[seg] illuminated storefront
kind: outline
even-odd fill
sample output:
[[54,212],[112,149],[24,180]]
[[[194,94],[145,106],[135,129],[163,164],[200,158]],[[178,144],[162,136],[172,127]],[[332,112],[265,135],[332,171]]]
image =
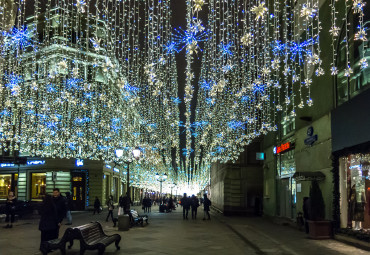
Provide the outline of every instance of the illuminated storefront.
[[370,154],[351,154],[346,156],[340,157],[339,162],[339,174],[340,204],[340,228],[351,228],[355,230],[370,229]]
[[296,167],[294,153],[294,147],[295,147],[293,142],[286,142],[274,148],[274,153],[277,158],[277,167],[279,182],[279,195],[278,199],[279,203],[279,208],[278,212],[280,217],[295,218],[296,212],[296,182],[293,176],[296,171]]

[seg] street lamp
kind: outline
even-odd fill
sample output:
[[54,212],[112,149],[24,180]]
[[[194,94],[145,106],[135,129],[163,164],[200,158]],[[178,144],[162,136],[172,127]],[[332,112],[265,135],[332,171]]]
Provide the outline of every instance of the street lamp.
[[166,182],[167,176],[166,172],[164,175],[159,175],[157,172],[156,174],[156,180],[160,182],[160,204],[162,204],[162,184],[165,180]]
[[[125,161],[124,163],[128,164],[127,165],[127,192],[129,196],[131,196],[130,191],[130,186],[129,184],[130,180],[130,176],[129,167],[132,162],[133,161]],[[139,159],[141,154],[141,150],[137,147],[132,151],[132,156],[137,160]],[[123,149],[116,149],[115,152],[116,156],[119,158],[123,156]]]

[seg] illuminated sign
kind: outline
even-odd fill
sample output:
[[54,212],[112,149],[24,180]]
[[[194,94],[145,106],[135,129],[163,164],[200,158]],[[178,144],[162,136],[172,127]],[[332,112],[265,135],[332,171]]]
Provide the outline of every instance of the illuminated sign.
[[11,163],[2,163],[1,162],[0,167],[11,167],[15,166],[15,164]]
[[27,165],[41,165],[45,164],[45,161],[43,160],[34,160],[32,161],[27,161]]
[[279,154],[290,150],[294,148],[294,145],[290,142],[286,142],[288,143],[281,144],[281,145],[274,148],[274,154]]
[[76,166],[83,166],[84,164],[82,159],[77,159],[76,162]]
[[264,156],[265,156],[263,152],[257,152],[256,155],[256,160],[264,160]]

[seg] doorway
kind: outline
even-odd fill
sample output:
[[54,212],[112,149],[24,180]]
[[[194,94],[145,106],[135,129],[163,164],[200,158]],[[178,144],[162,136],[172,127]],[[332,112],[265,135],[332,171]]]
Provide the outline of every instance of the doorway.
[[85,210],[86,198],[86,173],[80,172],[72,172],[72,192],[73,206],[73,210],[77,211],[81,211]]

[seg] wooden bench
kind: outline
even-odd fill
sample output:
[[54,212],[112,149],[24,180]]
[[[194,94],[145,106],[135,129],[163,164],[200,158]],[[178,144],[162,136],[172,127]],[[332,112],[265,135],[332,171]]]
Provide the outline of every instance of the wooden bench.
[[141,226],[144,226],[144,221],[145,221],[147,225],[148,223],[148,216],[146,215],[139,215],[137,211],[133,210],[131,210],[132,220],[132,225],[136,225],[141,224]]
[[122,237],[118,234],[110,235],[106,235],[103,230],[101,224],[98,222],[94,222],[90,223],[84,225],[73,228],[73,234],[74,238],[80,240],[80,255],[84,254],[85,250],[94,250],[98,249],[99,254],[103,254],[107,246],[114,242],[117,249],[120,249],[119,243]]
[[41,243],[40,250],[41,251],[43,255],[45,255],[53,250],[60,249],[61,253],[61,254],[65,255],[66,253],[66,243],[70,241],[70,245],[68,247],[69,250],[72,247],[73,243],[73,239],[72,228],[67,228],[64,233],[63,237],[59,239],[55,239],[44,242]]

